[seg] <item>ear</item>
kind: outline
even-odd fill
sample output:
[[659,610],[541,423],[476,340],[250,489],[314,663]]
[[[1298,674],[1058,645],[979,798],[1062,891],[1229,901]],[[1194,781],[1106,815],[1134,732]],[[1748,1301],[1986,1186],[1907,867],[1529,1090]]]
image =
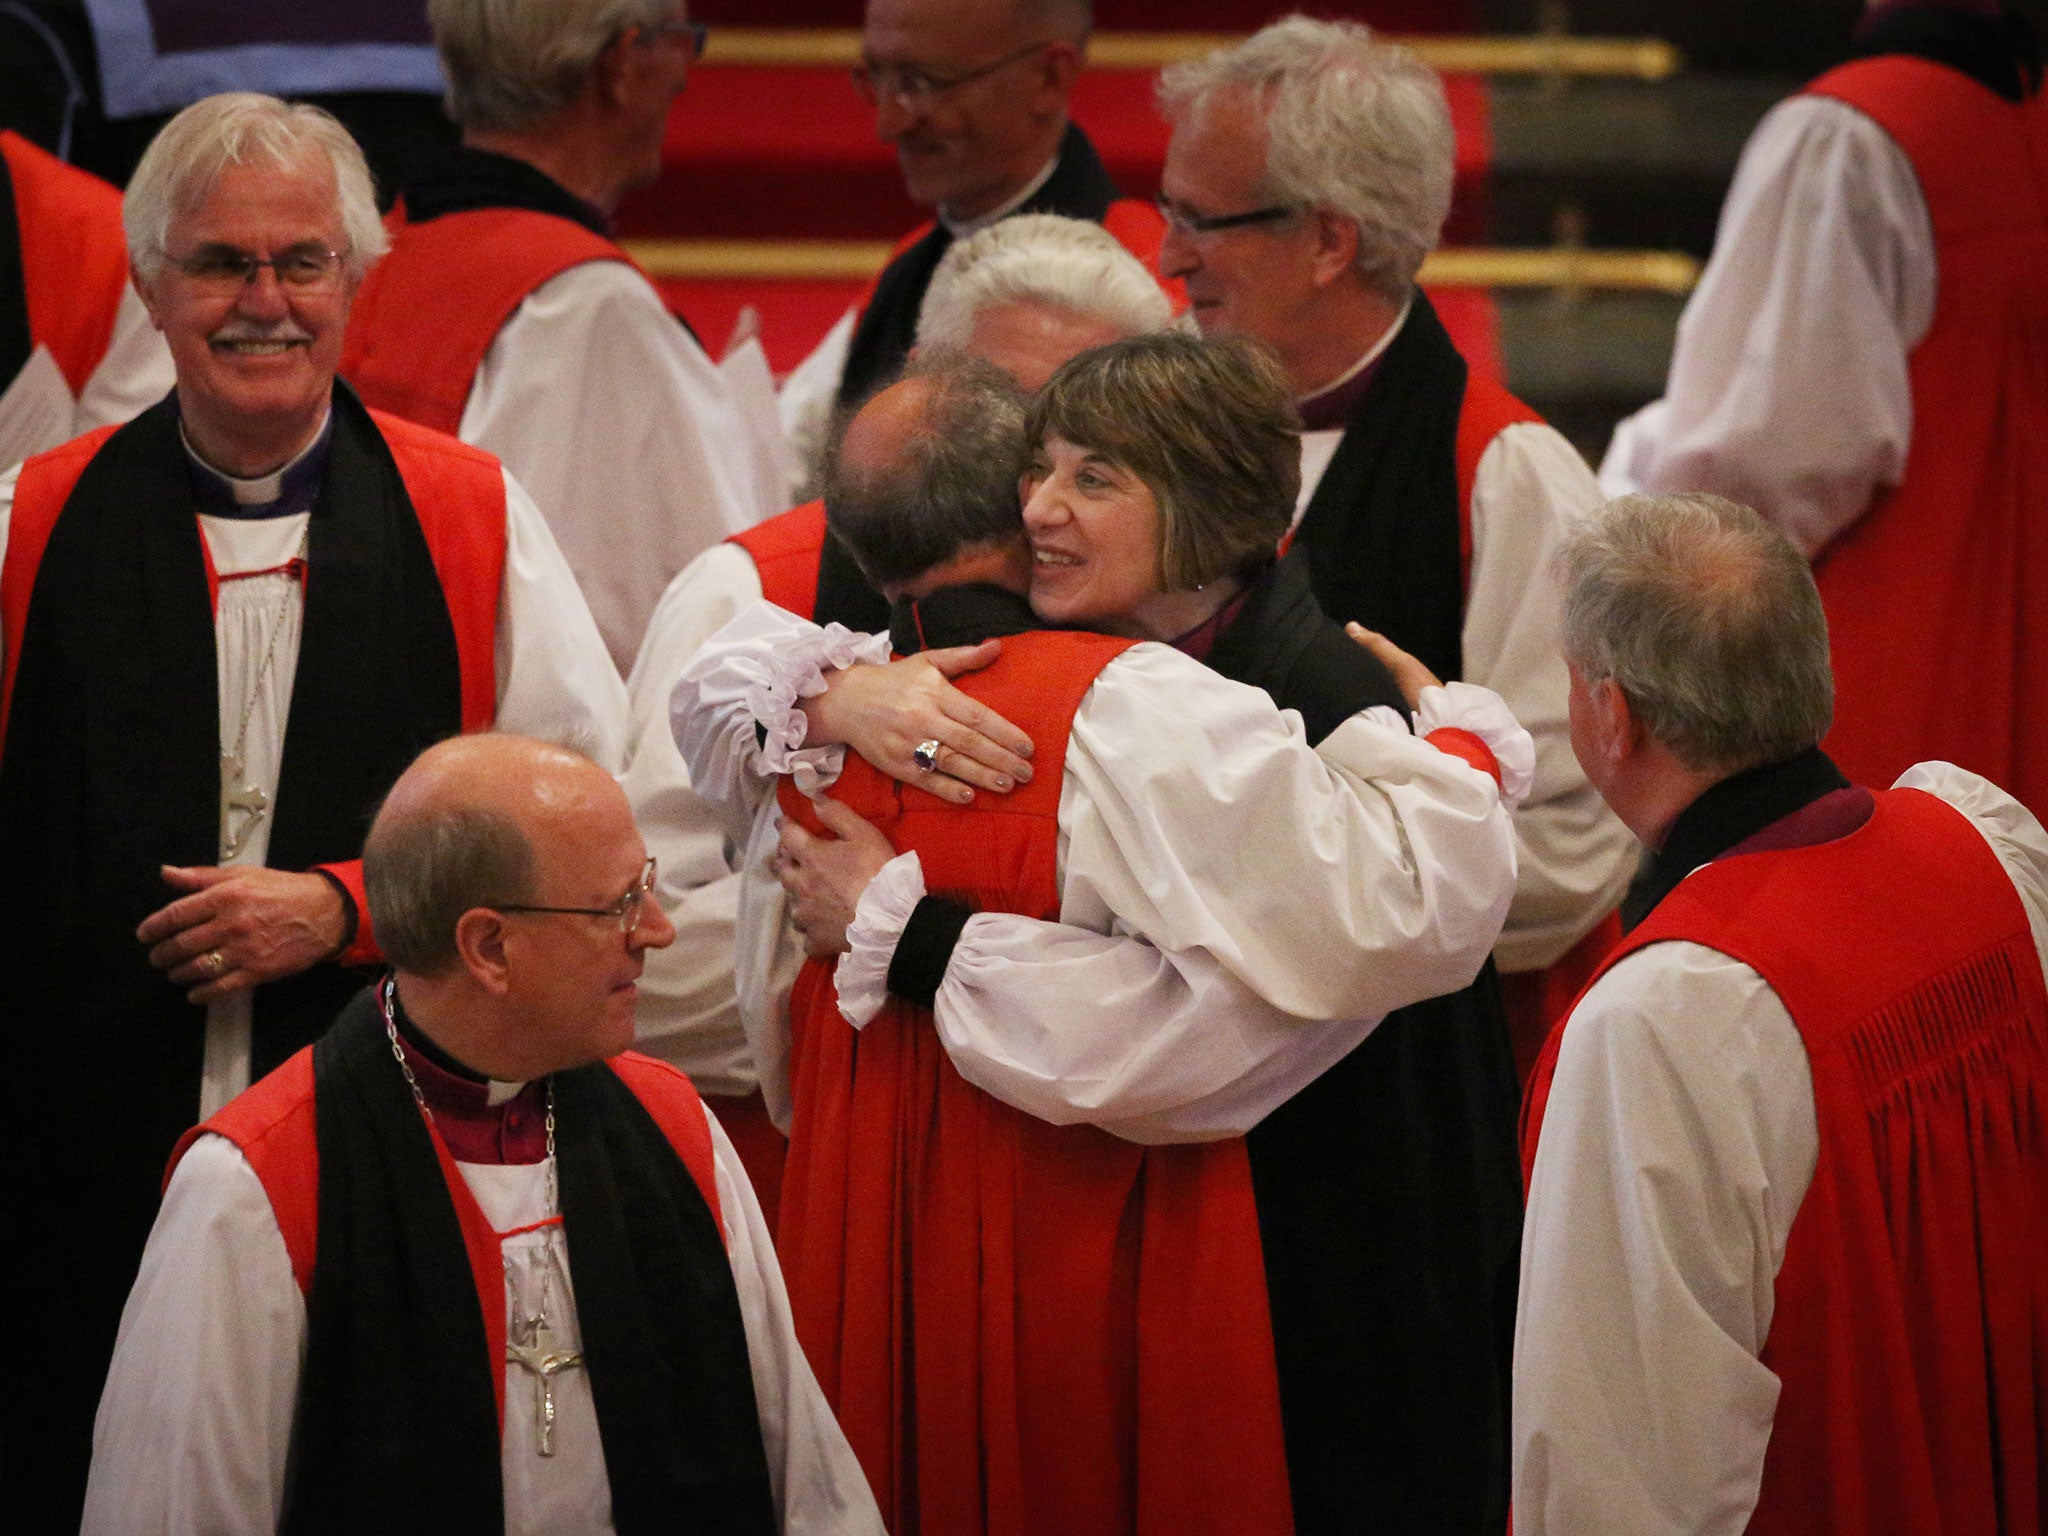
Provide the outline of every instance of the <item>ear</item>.
[[1359,250],[1360,234],[1356,220],[1326,209],[1315,208],[1306,215],[1316,240],[1311,272],[1317,287],[1327,287],[1351,271]]
[[593,63],[586,88],[593,92],[601,105],[613,108],[622,106],[630,92],[630,83],[634,65],[634,51],[641,32],[637,27],[629,27],[607,45]]
[[1633,713],[1625,694],[1614,679],[1607,678],[1594,685],[1590,691],[1596,725],[1597,747],[1605,761],[1615,768],[1623,765],[1642,751],[1646,738],[1642,726]]
[[1043,88],[1055,94],[1063,108],[1073,89],[1084,62],[1083,49],[1068,41],[1059,41],[1047,45],[1041,65],[1041,83]]
[[481,987],[490,995],[501,997],[510,991],[510,964],[506,949],[506,927],[501,914],[491,909],[478,907],[468,910],[458,920],[455,932],[456,947],[462,963]]
[[131,282],[143,304],[153,327],[160,332],[164,329],[159,312],[159,303],[156,280],[146,278],[131,258],[129,265]]

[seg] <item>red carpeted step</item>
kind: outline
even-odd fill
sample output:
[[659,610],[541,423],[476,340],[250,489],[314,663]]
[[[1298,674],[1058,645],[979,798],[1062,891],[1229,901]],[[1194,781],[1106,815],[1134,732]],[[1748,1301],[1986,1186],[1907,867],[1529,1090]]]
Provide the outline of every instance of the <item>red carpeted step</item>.
[[[619,215],[620,232],[635,237],[726,238],[894,239],[929,215],[905,197],[892,148],[875,138],[873,114],[842,69],[727,66],[697,69],[670,117],[663,174],[658,184],[629,196]],[[1153,74],[1139,69],[1084,72],[1073,98],[1073,116],[1088,131],[1116,182],[1131,196],[1155,196],[1168,133],[1153,107]],[[1491,149],[1487,85],[1475,77],[1453,76],[1445,81],[1457,140],[1457,184],[1446,242],[1472,245],[1485,240],[1484,190]]]
[[[778,377],[797,365],[844,311],[864,294],[865,284],[858,281],[729,279],[664,279],[658,282],[671,309],[684,315],[714,353],[721,351],[742,307],[751,303],[762,316],[762,343]],[[1494,378],[1502,378],[1498,314],[1492,295],[1484,289],[1444,288],[1431,291],[1431,297],[1455,343],[1476,369]]]

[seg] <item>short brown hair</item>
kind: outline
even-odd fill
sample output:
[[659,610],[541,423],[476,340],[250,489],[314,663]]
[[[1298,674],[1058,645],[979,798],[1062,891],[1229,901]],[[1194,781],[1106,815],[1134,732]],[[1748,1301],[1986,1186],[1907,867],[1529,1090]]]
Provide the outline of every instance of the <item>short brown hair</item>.
[[1081,354],[1060,368],[1033,402],[1027,430],[1034,448],[1055,437],[1106,459],[1136,475],[1151,492],[1160,511],[1159,579],[1167,590],[1189,590],[1228,574],[1250,575],[1271,559],[1291,523],[1300,482],[1299,421],[1286,375],[1272,355],[1255,342],[1235,337],[1209,339],[1169,332],[1126,339]]

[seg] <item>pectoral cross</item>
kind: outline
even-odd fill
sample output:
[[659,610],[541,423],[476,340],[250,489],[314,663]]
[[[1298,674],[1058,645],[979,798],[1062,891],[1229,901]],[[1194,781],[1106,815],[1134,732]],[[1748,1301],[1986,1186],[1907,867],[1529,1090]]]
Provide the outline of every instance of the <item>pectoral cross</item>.
[[524,1318],[515,1317],[511,1322],[506,1357],[508,1362],[523,1367],[535,1377],[537,1391],[535,1420],[538,1454],[546,1458],[554,1455],[553,1432],[556,1411],[552,1388],[552,1376],[563,1369],[583,1365],[581,1351],[557,1348],[552,1330],[543,1314]]
[[[225,752],[221,756],[222,785],[220,809],[220,847],[222,860],[231,859],[240,852],[247,838],[267,812],[269,801],[264,790],[248,781],[241,757]],[[237,823],[237,812],[243,813],[247,819]]]

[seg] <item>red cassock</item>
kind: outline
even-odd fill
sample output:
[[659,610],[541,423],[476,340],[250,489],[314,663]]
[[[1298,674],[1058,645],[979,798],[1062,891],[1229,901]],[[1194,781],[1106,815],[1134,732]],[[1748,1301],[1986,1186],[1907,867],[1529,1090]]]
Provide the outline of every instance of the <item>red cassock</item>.
[[81,394],[108,351],[129,275],[119,190],[62,161],[12,131],[0,130],[0,152],[12,190],[12,214],[18,225],[21,273],[31,348],[46,345],[75,398]]
[[1911,163],[1928,206],[1939,280],[1933,323],[1908,361],[1914,426],[1903,482],[1878,496],[1867,515],[1825,550],[1815,568],[1830,627],[1836,694],[1835,725],[1823,745],[1855,782],[1887,785],[1916,760],[1950,760],[2003,786],[2038,816],[2048,817],[2048,94],[2015,105],[1959,72],[1917,57],[1889,56],[1852,62],[1821,77],[1809,89],[1864,111],[1892,137]]
[[[1635,929],[1608,963],[1663,940],[1686,939],[1733,957],[1761,974],[1793,1018],[1811,1065],[1819,1150],[1814,1176],[1789,1232],[1762,1361],[1782,1382],[1751,1532],[1770,1536],[2035,1536],[2048,1510],[2048,994],[2022,902],[1991,848],[1957,810],[1921,790],[1879,792],[1871,821],[1845,837],[1813,846],[1725,857],[1692,874]],[[1566,1021],[1539,1060],[1525,1111],[1524,1169],[1532,1165]]]
[[[1247,1156],[1241,1138],[1195,1146],[1139,1147],[1087,1126],[1055,1127],[1002,1104],[961,1079],[941,1047],[929,1012],[894,999],[857,1033],[839,1014],[829,964],[806,963],[791,997],[793,1125],[778,1241],[800,1338],[897,1536],[1284,1536],[1292,1527],[1263,1264]],[[983,908],[1056,920],[1060,766],[1075,710],[1102,667],[1130,643],[1091,635],[1038,633],[1005,638],[999,662],[959,683],[1028,732],[1038,746],[1033,783],[962,809],[886,779],[853,757],[831,795],[880,825],[900,851],[918,851],[928,889]],[[784,814],[818,831],[810,804],[785,784]]]

